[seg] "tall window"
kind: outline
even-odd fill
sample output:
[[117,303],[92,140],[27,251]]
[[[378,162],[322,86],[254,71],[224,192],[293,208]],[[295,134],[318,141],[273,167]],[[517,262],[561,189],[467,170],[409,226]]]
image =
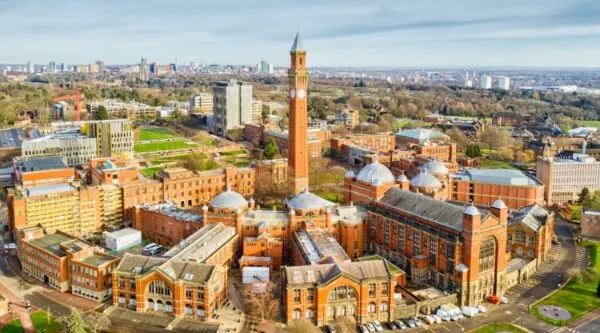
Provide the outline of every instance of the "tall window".
[[375,297],[376,295],[376,284],[372,283],[373,284],[369,284],[369,297]]
[[414,232],[413,249],[413,256],[420,255],[421,253],[421,246],[420,248],[421,242],[421,236],[419,231],[415,230]]
[[376,311],[376,304],[374,303],[369,303],[368,306],[368,313],[375,313]]
[[294,291],[293,289],[293,298],[295,303],[299,303],[300,302],[301,292],[299,289],[295,289]]
[[398,231],[398,252],[404,254],[405,252],[405,229],[403,226],[399,226]]
[[356,294],[354,289],[352,287],[348,286],[338,286],[331,291],[329,292],[328,299],[330,301],[351,300],[356,298]]
[[388,296],[388,284],[386,283],[382,283],[381,286],[382,287],[381,290],[381,295],[384,296]]
[[305,291],[307,291],[307,302],[314,302],[315,296],[315,289],[313,288],[309,288]]
[[491,236],[485,239],[482,244],[480,248],[479,261],[479,270],[480,272],[488,270],[494,268],[495,262],[495,239]]
[[148,293],[161,295],[170,296],[172,295],[171,290],[168,285],[166,285],[163,281],[157,280],[150,282],[148,286]]
[[526,234],[523,230],[517,229],[515,233],[515,240],[517,243],[524,244],[526,243]]

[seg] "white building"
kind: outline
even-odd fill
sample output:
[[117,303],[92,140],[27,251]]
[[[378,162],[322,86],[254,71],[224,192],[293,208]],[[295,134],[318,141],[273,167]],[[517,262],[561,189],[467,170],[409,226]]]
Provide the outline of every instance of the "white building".
[[498,77],[498,88],[504,90],[509,90],[510,88],[510,78],[505,76],[502,76]]
[[480,84],[480,88],[483,89],[491,89],[492,87],[492,77],[487,75],[482,75],[481,77]]
[[465,80],[465,84],[464,82],[465,87],[470,88],[474,87],[473,86],[473,80],[468,78],[466,79]]
[[222,82],[218,82],[213,86],[214,98],[214,107],[213,130],[214,134],[221,136],[225,136],[226,132],[231,129],[243,126],[244,124],[252,122],[252,85],[247,82],[243,82],[232,79],[233,80]]
[[106,247],[112,250],[118,251],[135,246],[141,244],[142,240],[142,236],[141,231],[131,228],[127,228],[119,230],[112,232],[104,232],[105,239],[105,243]]
[[213,94],[209,93],[199,93],[191,96],[189,103],[190,112],[213,112],[213,98],[214,100]]

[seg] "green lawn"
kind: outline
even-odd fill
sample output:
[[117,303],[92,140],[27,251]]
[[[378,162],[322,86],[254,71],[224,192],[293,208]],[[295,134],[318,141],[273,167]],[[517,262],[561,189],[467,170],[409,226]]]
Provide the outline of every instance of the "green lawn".
[[510,162],[500,161],[498,160],[484,159],[483,158],[481,167],[487,168],[502,169],[517,169],[511,165]]
[[160,127],[144,127],[140,132],[140,140],[152,140],[167,139],[175,137],[175,135],[168,129]]
[[190,155],[188,154],[184,154],[182,155],[178,155],[169,157],[165,157],[152,160],[151,161],[152,164],[160,164],[178,161],[184,160]]
[[177,141],[157,142],[142,144],[138,144],[134,145],[134,151],[139,153],[170,150],[179,149],[189,148],[193,148],[198,146],[198,144],[188,142],[184,140],[179,140]]
[[508,323],[493,323],[478,328],[468,332],[477,333],[487,333],[508,332],[523,333],[527,333],[527,331],[523,330],[516,326],[512,324]]
[[10,322],[5,326],[0,329],[0,333],[20,333],[24,332],[22,325],[19,319],[15,319]]
[[231,150],[233,151],[228,151],[220,152],[219,154],[222,156],[226,156],[237,155],[246,154],[246,151],[242,150]]
[[31,318],[35,328],[36,328],[36,332],[41,333],[58,333],[62,330],[62,325],[53,318],[48,316],[47,312],[41,311],[37,311],[31,314]]
[[156,167],[149,167],[151,168],[147,168],[141,169],[142,174],[147,177],[152,178],[154,175],[155,174],[162,171],[163,169],[164,168]]
[[[569,322],[578,318],[590,311],[600,308],[600,297],[595,296],[600,277],[600,243],[588,241],[581,244],[587,247],[590,254],[590,258],[592,265],[589,269],[576,276],[563,288],[547,299],[535,306],[532,311],[533,315],[556,326],[562,326]],[[541,305],[554,305],[562,307],[569,311],[573,316],[570,320],[564,321],[554,320],[543,316],[539,314],[538,310]]]
[[336,203],[342,203],[343,199],[343,193],[335,193],[327,191],[320,191],[318,195],[322,198],[329,201]]
[[586,121],[581,121],[577,123],[579,123],[583,126],[588,127],[595,127],[599,129],[600,129],[600,120],[590,120]]

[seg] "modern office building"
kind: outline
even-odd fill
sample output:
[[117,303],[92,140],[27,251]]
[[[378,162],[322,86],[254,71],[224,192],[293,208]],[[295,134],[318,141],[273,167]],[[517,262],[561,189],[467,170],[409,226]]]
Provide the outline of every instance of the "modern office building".
[[73,295],[84,297],[101,303],[112,296],[112,282],[111,273],[117,266],[119,259],[106,254],[99,248],[92,244],[60,231],[48,234],[41,225],[20,229],[18,241],[18,255],[22,264],[23,272],[49,286],[62,292],[71,291]]
[[197,93],[199,94],[192,95],[189,102],[190,106],[190,113],[199,112],[213,112],[213,107],[214,103],[213,98],[214,100],[213,94],[209,93]]
[[544,205],[544,184],[534,177],[517,170],[497,169],[467,169],[456,172],[452,176],[450,200],[466,203],[473,202],[477,205],[490,205],[499,198],[511,209],[521,208],[535,204]]
[[252,121],[252,85],[247,82],[243,82],[232,79],[233,80],[222,82],[218,82],[213,86],[214,100],[213,132],[217,135],[224,136],[228,130],[241,126]]
[[482,75],[480,79],[480,88],[483,89],[491,89],[492,87],[492,77],[488,75]]
[[90,114],[95,115],[99,107],[103,106],[106,108],[109,118],[141,119],[156,118],[158,115],[159,108],[134,101],[127,102],[111,99],[107,99],[89,103],[85,106]]
[[31,140],[23,141],[22,146],[22,155],[28,157],[50,155],[58,155],[63,156],[69,166],[74,166],[87,164],[91,160],[97,158],[97,139],[89,137],[77,131],[71,131],[52,134]]
[[584,187],[592,192],[600,189],[600,162],[593,158],[585,154],[577,153],[565,153],[556,157],[548,156],[542,157],[538,157],[536,165],[536,173],[537,177],[545,186],[545,197],[547,204],[552,204],[556,203],[560,204],[577,201],[579,195]]

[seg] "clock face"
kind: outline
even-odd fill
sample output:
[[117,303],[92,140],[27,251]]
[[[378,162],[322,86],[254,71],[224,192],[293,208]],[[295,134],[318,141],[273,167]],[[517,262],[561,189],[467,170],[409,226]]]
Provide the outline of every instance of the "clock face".
[[300,98],[304,98],[305,96],[305,91],[303,89],[299,89],[298,92],[298,97]]
[[294,89],[290,89],[289,96],[292,98],[296,97],[295,96],[295,91]]

